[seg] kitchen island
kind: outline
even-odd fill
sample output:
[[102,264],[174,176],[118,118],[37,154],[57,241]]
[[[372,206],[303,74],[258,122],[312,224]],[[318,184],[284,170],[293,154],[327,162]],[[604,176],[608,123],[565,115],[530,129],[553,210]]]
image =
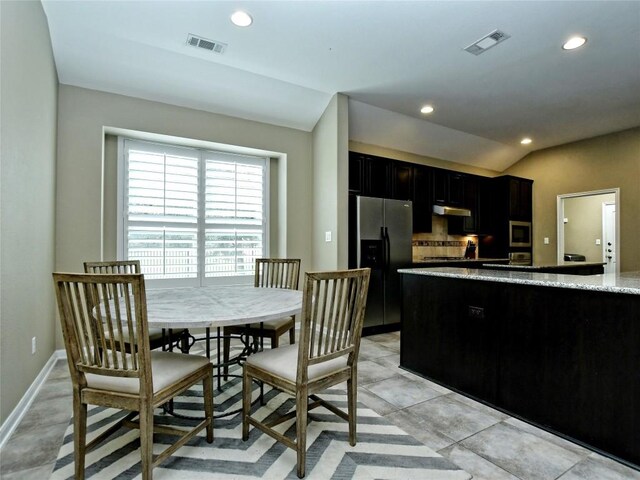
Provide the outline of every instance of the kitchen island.
[[402,367],[553,432],[617,458],[637,468],[640,464],[640,272],[584,276],[502,270],[451,268],[400,269],[403,279],[401,358]]

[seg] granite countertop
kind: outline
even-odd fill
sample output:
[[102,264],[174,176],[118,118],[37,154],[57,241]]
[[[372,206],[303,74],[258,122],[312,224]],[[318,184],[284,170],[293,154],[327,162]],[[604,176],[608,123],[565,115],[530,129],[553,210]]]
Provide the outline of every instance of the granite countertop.
[[413,261],[414,264],[424,263],[425,264],[446,264],[454,262],[458,263],[467,262],[483,263],[486,262],[492,265],[495,265],[489,262],[495,262],[502,261],[507,262],[510,260],[507,258],[471,258],[467,259],[425,259]]
[[576,275],[527,272],[518,272],[502,270],[446,267],[439,267],[435,268],[425,268],[399,269],[399,273],[408,274],[455,278],[516,284],[521,284],[595,291],[640,295],[640,271],[617,274],[612,273],[596,275],[580,276]]
[[485,264],[484,266],[495,268],[504,269],[528,269],[533,271],[548,268],[565,268],[569,269],[573,268],[597,266],[602,266],[607,263],[601,262],[566,262],[562,261],[557,263],[529,265],[489,264]]

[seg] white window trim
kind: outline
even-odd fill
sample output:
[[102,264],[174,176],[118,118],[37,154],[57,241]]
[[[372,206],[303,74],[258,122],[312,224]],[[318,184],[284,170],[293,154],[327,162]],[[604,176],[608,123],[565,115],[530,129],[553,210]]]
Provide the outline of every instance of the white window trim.
[[[205,194],[204,184],[206,180],[204,159],[207,152],[213,152],[218,156],[228,157],[229,161],[240,156],[245,161],[252,160],[263,165],[264,170],[263,181],[263,210],[262,214],[263,244],[263,257],[269,257],[270,223],[269,219],[270,205],[270,159],[266,156],[248,155],[235,153],[231,151],[209,149],[184,145],[137,139],[130,137],[118,136],[117,145],[117,258],[127,260],[126,240],[127,226],[128,225],[124,199],[127,190],[126,165],[126,151],[125,142],[144,144],[146,149],[153,151],[153,144],[158,145],[158,151],[169,149],[185,149],[191,152],[197,151],[199,155],[199,193],[198,198],[199,212],[204,212]],[[253,275],[217,277],[206,277],[204,272],[205,258],[203,254],[198,257],[198,277],[182,279],[149,279],[145,282],[148,287],[180,287],[218,285],[246,285],[253,284]],[[197,225],[198,233],[198,251],[204,253],[206,220],[204,216],[199,213]],[[217,224],[207,224],[215,227]],[[152,221],[146,224],[152,225]],[[219,225],[223,227],[228,225]]]

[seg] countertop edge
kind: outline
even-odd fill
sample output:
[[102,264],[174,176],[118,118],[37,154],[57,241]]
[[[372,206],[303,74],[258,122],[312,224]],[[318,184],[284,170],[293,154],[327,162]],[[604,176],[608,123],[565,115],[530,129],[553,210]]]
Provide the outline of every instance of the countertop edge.
[[[635,295],[640,295],[640,271],[637,278],[623,278],[616,274],[605,274],[586,276],[581,276],[566,274],[557,274],[530,272],[516,272],[504,270],[488,270],[448,267],[442,268],[423,268],[399,269],[398,272],[402,274],[408,274],[473,280],[515,284],[533,285],[556,288],[565,288],[582,290]],[[628,286],[615,284],[622,282],[632,283]]]

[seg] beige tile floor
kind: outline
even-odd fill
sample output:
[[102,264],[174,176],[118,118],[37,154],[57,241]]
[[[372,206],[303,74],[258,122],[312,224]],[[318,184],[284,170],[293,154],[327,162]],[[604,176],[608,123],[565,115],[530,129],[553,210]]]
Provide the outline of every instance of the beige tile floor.
[[[474,480],[552,480],[640,480],[640,472],[518,420],[399,368],[399,332],[363,338],[359,366],[359,400],[425,444],[473,475]],[[41,480],[49,477],[71,415],[70,383],[66,362],[59,361],[38,394],[28,413],[0,453],[0,477],[4,480]]]

